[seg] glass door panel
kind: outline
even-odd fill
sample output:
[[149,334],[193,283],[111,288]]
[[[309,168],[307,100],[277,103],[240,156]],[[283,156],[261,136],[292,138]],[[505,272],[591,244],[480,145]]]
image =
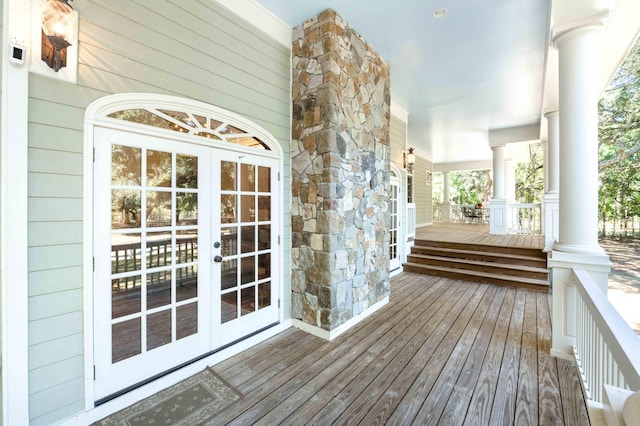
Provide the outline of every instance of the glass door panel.
[[[182,310],[182,323],[192,322],[195,326],[185,327],[178,335],[175,309],[189,302],[197,303],[198,239],[197,231],[198,201],[197,157],[143,148],[135,148],[114,144],[112,148],[112,225],[111,230],[113,272],[112,279],[118,281],[112,292],[112,349],[115,362],[161,347],[189,335],[186,330],[197,333],[197,317],[190,318],[184,317],[189,311],[196,314],[197,310]],[[132,297],[135,301],[135,311],[130,301]],[[130,351],[124,347],[136,347]],[[127,154],[134,158],[124,158]],[[121,284],[124,280],[124,292]]]
[[96,133],[96,150],[94,198],[94,253],[96,260],[94,279],[94,354],[96,366],[95,395],[98,400],[278,322],[279,316],[277,277],[281,274],[278,263],[279,198],[277,181],[279,162],[275,159],[223,150],[107,129],[98,129]]
[[274,296],[272,283],[274,243],[276,236],[272,235],[273,202],[275,197],[272,191],[276,164],[270,164],[263,158],[243,156],[239,159],[230,156],[221,159],[219,171],[220,191],[219,195],[221,209],[220,214],[220,272],[218,289],[220,306],[221,342],[236,339],[244,333],[257,330],[278,320],[277,307],[274,303]]
[[399,249],[400,240],[399,201],[400,203],[399,192],[400,184],[397,178],[392,177],[390,180],[390,231],[389,255],[390,261],[390,270],[394,270],[400,267],[401,265]]
[[[103,129],[96,132],[96,155],[95,178],[95,227],[94,250],[96,261],[94,282],[96,327],[96,397],[103,397],[173,367],[198,355],[211,347],[210,325],[203,326],[203,312],[208,311],[211,291],[202,288],[203,283],[209,282],[210,266],[200,260],[210,258],[210,227],[203,235],[198,219],[200,213],[210,216],[209,195],[201,186],[211,181],[208,173],[202,176],[202,165],[210,163],[210,150],[176,142],[160,143],[156,138]],[[107,277],[111,284],[108,288],[102,284]],[[104,200],[100,194],[109,194]]]

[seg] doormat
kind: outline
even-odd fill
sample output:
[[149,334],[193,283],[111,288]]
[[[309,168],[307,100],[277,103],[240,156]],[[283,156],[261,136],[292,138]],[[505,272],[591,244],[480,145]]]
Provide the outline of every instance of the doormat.
[[141,401],[95,423],[96,426],[111,426],[164,425],[174,425],[191,426],[213,416],[236,400],[241,399],[242,395],[211,370],[207,368],[201,372],[184,380]]

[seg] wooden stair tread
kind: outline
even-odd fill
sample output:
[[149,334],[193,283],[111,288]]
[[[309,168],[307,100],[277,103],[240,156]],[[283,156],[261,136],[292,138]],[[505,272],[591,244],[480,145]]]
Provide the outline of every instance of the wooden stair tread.
[[540,248],[502,246],[459,242],[416,240],[404,266],[405,271],[445,277],[456,279],[525,288],[538,291],[548,292],[550,288],[546,254]]
[[[411,249],[423,249],[445,253],[465,255],[483,255],[489,257],[493,257],[511,260],[520,260],[542,262],[546,262],[546,258],[541,258],[540,256],[530,255],[516,255],[504,253],[493,252],[474,250],[469,250],[439,247],[426,246],[422,245],[414,245]],[[486,247],[493,247],[491,246],[483,246]]]
[[515,256],[519,255],[530,256],[540,259],[546,259],[546,255],[540,248],[526,247],[522,247],[504,246],[485,244],[452,242],[433,240],[418,239],[414,241],[414,247],[445,248],[463,250],[467,250],[477,252],[485,252],[505,254]]
[[509,275],[486,272],[481,272],[472,270],[447,267],[421,264],[412,262],[408,262],[404,264],[406,270],[408,267],[415,271],[415,269],[428,270],[433,270],[452,273],[452,274],[473,276],[476,277],[493,279],[512,282],[516,284],[520,283],[545,287],[549,287],[550,285],[548,281],[530,278],[521,277]]
[[489,261],[444,257],[431,255],[417,254],[412,253],[407,256],[419,258],[444,261],[456,264],[463,264],[490,267],[494,267],[502,269],[510,269],[518,271],[522,271],[544,273],[549,273],[548,268],[541,268],[522,265],[517,264],[499,263]]

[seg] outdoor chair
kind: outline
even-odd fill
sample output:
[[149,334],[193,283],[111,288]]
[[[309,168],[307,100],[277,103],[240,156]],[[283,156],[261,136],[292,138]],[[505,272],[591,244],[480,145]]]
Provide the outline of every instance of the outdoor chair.
[[463,214],[465,218],[465,223],[475,223],[480,224],[480,223],[483,218],[482,211],[479,209],[467,207],[463,207]]

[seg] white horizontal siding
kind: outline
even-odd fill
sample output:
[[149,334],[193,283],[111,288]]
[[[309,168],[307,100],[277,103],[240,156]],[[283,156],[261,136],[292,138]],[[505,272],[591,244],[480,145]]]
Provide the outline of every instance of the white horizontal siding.
[[[54,403],[58,401],[64,405],[39,417],[31,419],[30,426],[49,426],[55,423],[60,419],[64,419],[84,410],[84,400],[80,400],[71,402],[67,400],[59,400],[55,399]],[[79,388],[76,387],[76,381],[74,381],[68,385],[67,384],[60,386],[57,390],[61,392],[69,392],[69,390],[75,391]],[[39,399],[32,399],[31,403],[36,403]],[[43,392],[45,395],[49,390]]]
[[29,199],[29,220],[31,223],[45,221],[45,222],[66,221],[78,221],[82,220],[82,198],[63,198],[41,197],[39,198],[33,197]]
[[30,346],[70,336],[82,332],[82,311],[76,311],[54,317],[50,317],[42,319],[31,321],[29,327],[29,342]]
[[43,124],[54,128],[59,127],[81,131],[83,130],[84,109],[64,104],[38,99],[32,97],[29,102],[29,122],[34,123]]
[[82,176],[82,163],[83,155],[80,153],[59,151],[55,150],[34,148],[30,148],[28,152],[29,164],[29,171],[41,173],[51,173],[61,175],[71,175]]
[[33,222],[28,225],[29,234],[28,241],[30,247],[64,245],[82,243],[82,222]]
[[394,116],[391,116],[390,125],[390,161],[396,165],[402,171],[402,150],[406,150],[406,123]]
[[[83,410],[84,387],[82,366],[78,360],[83,358],[83,249],[90,249],[82,239],[83,197],[84,114],[87,106],[97,98],[113,93],[146,92],[177,95],[198,100],[236,112],[264,127],[278,139],[285,153],[289,153],[290,127],[290,51],[215,2],[196,0],[87,0],[74,5],[80,17],[78,84],[73,85],[34,74],[30,74],[29,130],[29,316],[30,415],[32,424],[49,424]],[[290,226],[288,216],[290,200],[290,158],[285,154],[283,176],[284,192],[282,209],[286,213],[283,234],[284,302],[286,318],[290,286],[289,268]]]
[[83,338],[81,333],[68,336],[39,344],[33,345],[31,351],[29,358],[29,363],[30,369],[37,369],[45,367],[53,362],[57,363],[83,354]]
[[82,198],[82,184],[83,186],[82,176],[63,175],[47,173],[37,173],[33,171],[29,173],[29,197],[43,197],[50,198],[54,197],[63,198]]
[[74,289],[66,291],[62,291],[51,294],[46,294],[29,297],[29,306],[30,312],[34,312],[31,316],[32,321],[60,316],[70,312],[79,311],[83,310],[83,296],[82,289]]
[[29,266],[30,272],[48,270],[82,265],[82,244],[68,244],[70,245],[58,246],[29,247],[29,256],[30,262]]
[[36,123],[30,123],[29,130],[30,145],[31,149],[43,149],[55,151],[60,151],[70,153],[76,153],[81,154],[83,151],[83,136],[81,131],[48,126]]
[[432,223],[432,189],[431,185],[426,185],[426,170],[432,171],[432,163],[429,161],[417,155],[413,173],[414,179],[414,200],[416,204],[416,225],[422,225]]
[[82,410],[85,401],[70,398],[75,395],[83,395],[84,387],[82,378],[75,378],[42,391],[30,394],[30,400],[29,400],[31,420],[30,422],[31,426],[40,425],[49,425],[53,423],[57,420]]
[[42,270],[29,273],[29,296],[36,296],[60,292],[65,292],[69,290],[81,289],[83,284],[82,277],[82,266],[72,266],[63,268]]
[[70,374],[75,375],[76,379],[82,377],[83,373],[83,358],[81,355],[66,359],[57,363],[58,369],[53,369],[44,367],[40,368],[30,369],[29,384],[31,392],[36,393],[43,391],[52,387],[51,383],[60,383],[67,380]]

